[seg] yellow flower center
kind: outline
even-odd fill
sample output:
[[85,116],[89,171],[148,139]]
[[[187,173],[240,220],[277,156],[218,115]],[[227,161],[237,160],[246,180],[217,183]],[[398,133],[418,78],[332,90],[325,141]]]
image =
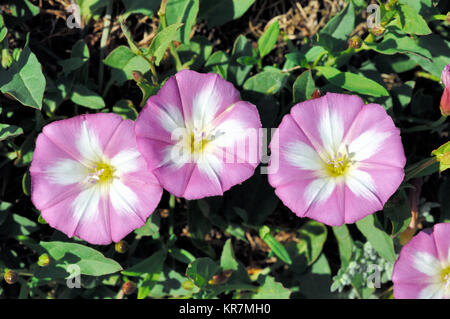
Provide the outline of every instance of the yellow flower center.
[[442,273],[441,274],[441,278],[444,284],[446,289],[449,290],[450,290],[450,266],[446,267],[448,268],[443,269]]
[[326,164],[326,170],[329,175],[333,177],[337,177],[345,175],[352,162],[348,155],[339,153],[338,152],[337,156],[334,156],[329,159]]
[[89,182],[93,184],[110,182],[114,177],[114,168],[110,165],[106,163],[102,162],[96,164],[96,166],[89,171],[88,180]]
[[197,154],[203,152],[204,149],[209,142],[210,141],[206,136],[204,133],[200,135],[198,135],[193,132],[191,134],[189,144],[190,142],[190,149],[192,154]]

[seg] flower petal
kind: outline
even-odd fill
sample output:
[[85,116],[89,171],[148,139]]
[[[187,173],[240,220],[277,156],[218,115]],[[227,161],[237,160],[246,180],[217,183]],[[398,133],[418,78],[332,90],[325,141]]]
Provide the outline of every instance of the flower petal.
[[336,150],[357,115],[360,111],[364,103],[358,96],[342,94],[327,93],[324,97],[303,102],[294,106],[291,110],[291,115],[297,123],[312,145],[319,151],[325,150],[330,154]]
[[354,159],[358,161],[362,161],[366,163],[374,163],[382,165],[395,167],[403,169],[406,161],[400,137],[400,132],[395,126],[391,118],[386,112],[382,106],[375,104],[368,104],[363,106],[362,110],[355,119],[345,138],[345,142],[349,147],[349,151],[354,154]]
[[188,70],[179,71],[175,76],[179,90],[186,122],[200,129],[211,123],[214,118],[230,106],[240,100],[240,94],[231,83],[221,78],[219,75],[211,73],[203,74]]

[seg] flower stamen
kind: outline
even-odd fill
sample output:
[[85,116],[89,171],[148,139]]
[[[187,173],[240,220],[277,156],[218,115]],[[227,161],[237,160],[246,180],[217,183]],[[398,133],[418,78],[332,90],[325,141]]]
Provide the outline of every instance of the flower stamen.
[[91,184],[103,183],[108,182],[114,177],[114,169],[109,164],[103,163],[99,163],[91,169],[87,177],[87,182]]
[[450,290],[450,266],[446,268],[442,271],[442,280],[444,284],[446,290]]

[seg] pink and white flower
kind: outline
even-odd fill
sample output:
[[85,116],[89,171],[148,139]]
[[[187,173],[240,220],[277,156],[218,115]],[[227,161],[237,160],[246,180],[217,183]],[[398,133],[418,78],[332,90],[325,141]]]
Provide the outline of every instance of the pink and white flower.
[[395,191],[403,180],[405,159],[399,131],[382,106],[375,104],[365,104],[358,96],[329,93],[322,97],[295,105],[283,119],[272,139],[270,146],[272,154],[279,159],[278,170],[269,174],[269,181],[284,204],[300,217],[308,217],[329,225],[341,225],[345,223],[352,223],[382,208],[384,204]]
[[420,232],[407,243],[401,250],[399,257],[394,266],[392,280],[394,284],[394,297],[400,299],[450,299],[450,223],[442,223],[434,225],[433,229],[428,229]]
[[136,122],[135,130],[139,149],[151,167],[155,167],[154,172],[164,188],[174,195],[188,199],[195,199],[211,196],[222,195],[224,191],[252,176],[259,161],[258,149],[259,145],[258,131],[261,127],[258,111],[254,105],[240,100],[239,92],[229,83],[216,74],[202,74],[194,71],[184,70],[169,79],[155,96],[150,97]]
[[30,170],[32,191],[31,198],[34,204],[41,212],[43,217],[50,225],[71,237],[76,236],[92,244],[108,244],[112,241],[117,242],[133,230],[142,226],[158,204],[162,194],[162,189],[156,178],[147,168],[146,163],[137,149],[133,120],[124,120],[116,114],[99,113],[78,116],[68,119],[54,122],[45,126],[42,133],[38,136]]

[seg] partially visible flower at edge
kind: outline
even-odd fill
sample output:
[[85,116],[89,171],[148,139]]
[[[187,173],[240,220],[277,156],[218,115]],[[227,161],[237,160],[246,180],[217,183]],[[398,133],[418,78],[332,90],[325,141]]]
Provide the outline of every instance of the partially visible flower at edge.
[[77,116],[69,119],[56,121],[45,126],[37,138],[35,151],[30,169],[31,181],[31,199],[49,225],[61,231],[70,237],[76,236],[92,244],[106,244],[119,241],[133,230],[144,225],[147,218],[154,210],[158,204],[162,195],[162,189],[156,178],[147,168],[146,163],[137,149],[134,131],[134,121],[124,120],[118,115],[109,113],[97,113]]
[[441,98],[440,105],[441,114],[444,116],[449,116],[450,114],[450,64],[447,64],[443,70],[441,75],[441,79],[445,87]]
[[394,297],[400,299],[450,299],[450,223],[441,223],[434,225],[433,229],[428,229],[420,232],[409,241],[402,249],[393,271]]

